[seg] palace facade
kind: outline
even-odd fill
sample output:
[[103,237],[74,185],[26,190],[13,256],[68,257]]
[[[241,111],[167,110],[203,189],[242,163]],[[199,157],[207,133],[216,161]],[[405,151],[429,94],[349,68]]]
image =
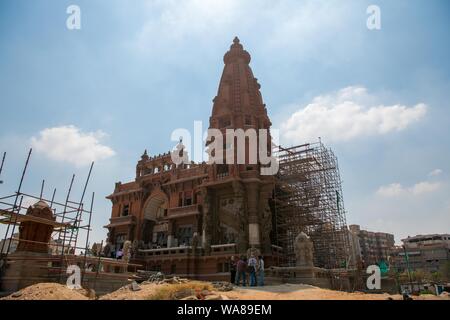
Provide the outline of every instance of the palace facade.
[[[160,270],[167,274],[178,274],[194,278],[221,278],[228,270],[228,260],[233,255],[249,255],[250,249],[265,256],[267,265],[275,265],[279,263],[281,248],[274,245],[274,222],[271,205],[275,181],[274,175],[261,175],[259,158],[256,164],[249,164],[247,144],[245,164],[228,164],[184,163],[180,165],[173,163],[170,152],[154,156],[144,153],[136,166],[136,176],[133,182],[116,183],[113,193],[107,197],[112,203],[112,212],[108,229],[108,243],[115,248],[120,248],[126,240],[133,242],[133,261],[141,263],[148,270]],[[251,58],[236,37],[229,51],[224,54],[224,67],[209,122],[209,129],[218,129],[225,135],[226,129],[269,129],[268,146],[271,146],[270,129],[271,124],[260,90],[260,86],[249,65]],[[224,141],[225,150],[231,141]]]

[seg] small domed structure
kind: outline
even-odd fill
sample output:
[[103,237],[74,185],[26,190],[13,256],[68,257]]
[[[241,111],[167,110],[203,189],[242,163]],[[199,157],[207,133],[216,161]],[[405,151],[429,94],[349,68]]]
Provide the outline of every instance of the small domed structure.
[[[53,231],[53,225],[31,220],[26,220],[20,223],[19,232],[19,243],[17,249],[18,252],[22,251],[33,252],[48,253],[48,244],[51,238],[51,235]],[[52,223],[57,219],[53,216],[53,212],[45,201],[41,200],[28,208],[26,216],[34,217],[47,220]]]

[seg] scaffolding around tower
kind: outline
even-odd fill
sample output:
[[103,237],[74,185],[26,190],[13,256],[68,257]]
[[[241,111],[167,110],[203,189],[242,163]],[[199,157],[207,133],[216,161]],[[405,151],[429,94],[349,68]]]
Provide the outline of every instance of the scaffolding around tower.
[[348,263],[349,244],[347,234],[347,229],[341,182],[337,158],[331,149],[327,148],[320,142],[310,143],[287,148],[279,146],[275,152],[279,162],[279,171],[274,192],[273,205],[275,224],[274,236],[277,243],[284,251],[284,266],[294,266],[296,261],[294,242],[297,235],[301,232],[305,232],[311,239],[314,245],[314,266],[330,269],[347,267]]

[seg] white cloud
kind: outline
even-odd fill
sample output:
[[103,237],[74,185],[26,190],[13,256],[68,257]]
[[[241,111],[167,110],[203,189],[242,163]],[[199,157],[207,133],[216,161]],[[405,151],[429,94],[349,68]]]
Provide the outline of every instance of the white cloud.
[[429,173],[429,174],[427,175],[432,177],[441,175],[443,171],[440,169],[435,169]]
[[109,147],[101,144],[99,141],[107,135],[101,131],[83,133],[80,129],[72,125],[44,129],[39,133],[38,137],[32,137],[31,142],[33,149],[39,153],[43,154],[52,160],[68,162],[78,166],[83,166],[89,164],[93,161],[96,161],[108,158],[116,153]]
[[[310,53],[330,55],[330,42],[338,42],[342,34],[348,35],[348,31],[353,31],[349,25],[341,22],[348,21],[352,11],[350,3],[309,0],[302,1],[292,0],[277,2],[270,0],[252,0],[248,1],[236,0],[186,0],[182,1],[174,0],[154,0],[146,3],[142,10],[145,16],[145,20],[132,40],[133,47],[144,50],[146,54],[157,51],[162,48],[169,53],[174,50],[180,43],[189,42],[196,46],[200,46],[207,49],[210,45],[210,41],[227,37],[230,42],[235,35],[241,36],[245,47],[245,36],[254,37],[255,31],[263,37],[262,41],[258,41],[258,45],[278,52],[282,49],[290,48],[296,52],[296,57],[301,56],[306,57]],[[348,46],[345,51],[348,57]],[[328,49],[326,54],[324,48]]]
[[315,141],[319,137],[326,138],[327,141],[347,141],[359,137],[380,135],[403,130],[424,117],[428,108],[425,104],[420,103],[412,107],[397,104],[393,105],[386,105],[377,103],[378,98],[368,93],[366,88],[359,86],[351,86],[332,93],[316,97],[312,102],[295,112],[286,121],[281,124],[281,133],[286,142],[294,144]]
[[433,192],[437,190],[441,187],[441,183],[437,182],[428,182],[424,181],[426,182],[420,182],[416,184],[409,190],[412,194],[417,195],[426,194],[424,193],[429,193]]
[[391,184],[386,186],[382,186],[377,190],[377,194],[386,197],[393,197],[398,196],[404,193],[405,191],[401,184],[397,183],[393,183]]
[[437,182],[432,182],[422,181],[424,182],[419,182],[409,187],[405,187],[398,183],[393,183],[386,186],[382,186],[377,190],[376,194],[383,197],[395,197],[407,195],[412,195],[417,196],[428,193],[431,193],[437,190],[441,187],[441,183]]

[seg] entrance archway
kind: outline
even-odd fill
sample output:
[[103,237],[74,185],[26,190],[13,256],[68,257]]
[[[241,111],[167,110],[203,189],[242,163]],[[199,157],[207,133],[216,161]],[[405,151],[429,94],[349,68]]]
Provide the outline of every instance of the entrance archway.
[[167,230],[163,229],[161,223],[167,215],[168,204],[168,200],[166,196],[163,192],[158,191],[151,194],[147,200],[144,205],[144,221],[142,229],[142,240],[147,244],[159,246],[163,246],[167,245],[167,236],[168,238]]

